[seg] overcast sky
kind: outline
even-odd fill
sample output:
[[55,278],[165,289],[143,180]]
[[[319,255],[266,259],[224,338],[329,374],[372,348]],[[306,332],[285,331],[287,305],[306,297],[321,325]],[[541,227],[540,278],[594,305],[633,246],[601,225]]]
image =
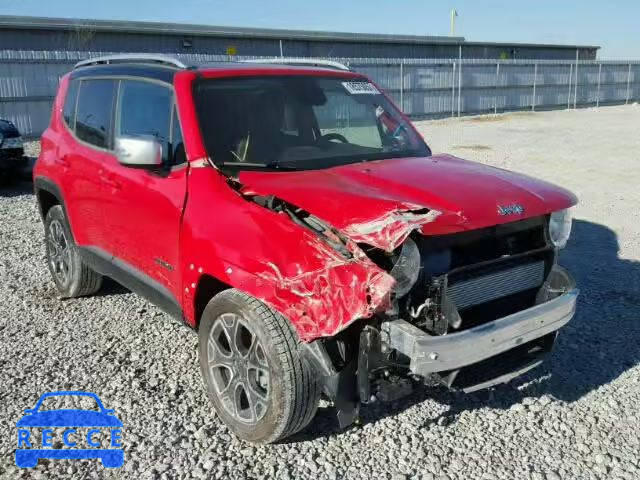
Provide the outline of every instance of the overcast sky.
[[250,27],[262,27],[400,34],[449,35],[450,12],[453,7],[459,12],[456,34],[472,41],[496,41],[598,45],[603,47],[598,54],[600,59],[640,59],[640,0],[561,0],[510,1],[505,0],[305,0],[85,0],[0,0],[0,15],[20,15],[173,22]]

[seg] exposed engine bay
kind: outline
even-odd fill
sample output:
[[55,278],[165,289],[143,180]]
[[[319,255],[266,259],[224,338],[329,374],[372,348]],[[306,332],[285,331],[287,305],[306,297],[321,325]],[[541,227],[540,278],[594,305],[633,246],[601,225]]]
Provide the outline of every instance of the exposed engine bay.
[[[439,236],[424,236],[415,231],[392,254],[360,244],[370,258],[394,277],[396,284],[391,294],[390,308],[368,321],[355,324],[335,338],[316,341],[309,345],[309,359],[325,371],[328,396],[334,399],[341,422],[346,425],[357,416],[358,404],[379,400],[391,401],[409,393],[414,382],[472,391],[503,383],[541,364],[543,355],[550,351],[555,341],[557,325],[539,331],[537,324],[526,332],[522,328],[525,319],[519,319],[517,337],[505,326],[504,332],[483,340],[481,331],[491,332],[495,323],[520,316],[571,290],[573,283],[568,274],[556,266],[556,250],[548,238],[548,217],[538,217],[475,231]],[[568,320],[572,314],[571,296],[566,307],[570,311],[561,318]],[[475,348],[482,353],[471,353],[465,361],[466,352]],[[443,349],[430,351],[432,345],[441,345]],[[502,344],[491,354],[496,343]]]

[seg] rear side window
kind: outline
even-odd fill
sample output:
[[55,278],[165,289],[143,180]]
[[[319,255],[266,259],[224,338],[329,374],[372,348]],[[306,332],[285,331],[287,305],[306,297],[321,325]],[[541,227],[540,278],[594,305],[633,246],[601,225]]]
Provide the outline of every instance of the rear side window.
[[116,130],[116,136],[153,136],[162,144],[163,160],[165,165],[169,164],[170,158],[170,144],[172,97],[172,90],[168,87],[147,81],[123,80],[120,85],[119,104],[117,117],[118,121],[118,126]]
[[76,104],[78,89],[78,81],[72,80],[69,84],[66,95],[65,100],[63,111],[63,117],[65,122],[72,131],[75,127],[75,114]]
[[80,85],[78,97],[75,124],[76,132],[76,136],[80,139],[94,146],[107,149],[111,147],[111,135],[112,111],[117,83],[113,80],[97,79],[95,80],[83,80]]

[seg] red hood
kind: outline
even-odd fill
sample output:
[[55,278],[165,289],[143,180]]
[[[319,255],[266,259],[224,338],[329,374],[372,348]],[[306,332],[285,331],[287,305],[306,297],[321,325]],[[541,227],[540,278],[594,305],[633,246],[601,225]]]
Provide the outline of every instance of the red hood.
[[[411,157],[352,164],[326,169],[289,172],[266,172],[245,171],[240,173],[239,181],[245,186],[244,192],[276,196],[319,217],[352,238],[388,250],[395,248],[413,229],[420,228],[424,234],[431,235],[470,230],[545,214],[574,205],[577,201],[573,193],[549,183],[523,175],[446,155],[437,155],[424,158]],[[524,210],[520,213],[501,215],[498,207],[520,205]],[[386,231],[382,238],[375,233],[401,225],[405,226],[392,232]]]

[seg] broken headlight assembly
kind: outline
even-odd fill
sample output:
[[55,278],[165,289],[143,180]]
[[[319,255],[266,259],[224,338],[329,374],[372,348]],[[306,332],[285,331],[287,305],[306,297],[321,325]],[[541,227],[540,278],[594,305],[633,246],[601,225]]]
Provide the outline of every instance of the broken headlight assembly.
[[556,248],[563,248],[565,247],[570,236],[572,224],[572,217],[570,208],[551,213],[549,221],[549,237],[551,241]]
[[399,253],[395,259],[390,274],[396,281],[393,291],[396,298],[400,298],[408,294],[418,279],[420,271],[421,261],[420,253],[416,242],[410,238],[407,238],[400,249]]

